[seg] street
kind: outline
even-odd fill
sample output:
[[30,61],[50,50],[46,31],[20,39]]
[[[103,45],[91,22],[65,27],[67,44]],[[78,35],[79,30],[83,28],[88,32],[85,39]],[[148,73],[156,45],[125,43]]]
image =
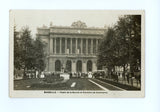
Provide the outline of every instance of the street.
[[117,91],[125,90],[118,87],[112,85],[101,81],[97,79],[85,78],[72,78],[66,81],[67,82],[53,83],[45,83],[44,84],[43,79],[31,79],[19,80],[15,80],[14,83],[14,89],[17,90],[103,90],[108,91],[119,90]]

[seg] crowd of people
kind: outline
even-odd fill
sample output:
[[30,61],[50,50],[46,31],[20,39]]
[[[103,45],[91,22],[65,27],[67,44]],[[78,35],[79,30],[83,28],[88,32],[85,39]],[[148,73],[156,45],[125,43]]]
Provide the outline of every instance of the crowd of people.
[[[124,72],[120,73],[111,71],[110,73],[107,73],[103,70],[96,70],[98,71],[90,72],[66,72],[66,74],[69,74],[69,78],[101,78],[110,79],[117,82],[120,82],[120,80],[122,81],[126,81],[129,85],[129,83],[133,85],[133,80],[136,80],[138,86],[138,84],[141,84],[141,75],[140,71],[134,72]],[[62,72],[50,72],[44,71],[40,72],[36,71],[30,71],[26,73],[26,75],[28,79],[33,78],[45,78],[47,76],[51,75],[53,76],[63,74]],[[19,74],[23,74],[25,72],[21,71],[18,71],[15,73]],[[15,75],[15,77],[13,78],[17,79],[19,78],[20,80],[19,75]]]

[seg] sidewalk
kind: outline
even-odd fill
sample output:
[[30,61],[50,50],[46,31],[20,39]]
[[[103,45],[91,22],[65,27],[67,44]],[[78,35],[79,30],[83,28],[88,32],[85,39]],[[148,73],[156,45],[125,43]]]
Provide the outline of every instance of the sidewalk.
[[105,82],[116,86],[127,90],[140,90],[141,88],[139,82],[137,86],[137,82],[136,79],[133,79],[133,86],[131,83],[131,79],[130,79],[128,84],[127,80],[128,79],[124,80],[123,79],[119,77],[118,80],[118,82],[113,79],[105,78],[97,78],[100,80]]
[[[129,82],[128,84],[127,77],[124,81],[123,78],[119,78],[118,81],[119,83],[131,86],[135,87],[140,88],[141,85],[138,83],[137,85],[137,80],[135,79],[136,78],[132,79],[130,77]],[[132,85],[131,81],[132,83],[132,80],[133,80],[133,85]]]

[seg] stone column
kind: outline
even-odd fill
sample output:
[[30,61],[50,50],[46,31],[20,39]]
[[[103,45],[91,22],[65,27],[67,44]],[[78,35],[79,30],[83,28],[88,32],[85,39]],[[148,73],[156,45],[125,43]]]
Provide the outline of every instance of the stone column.
[[83,38],[81,38],[81,54],[83,54]]
[[62,38],[60,38],[60,46],[59,44],[60,48],[60,55],[62,52],[62,46],[61,48],[62,44],[61,45],[62,41]]
[[55,72],[55,61],[52,57],[52,71]]
[[54,38],[54,54],[56,54],[56,38]]
[[53,38],[50,38],[50,54],[53,54]]
[[91,54],[93,54],[93,39],[91,39]]
[[82,64],[82,71],[83,73],[87,72],[87,66],[86,61],[83,61]]
[[67,38],[65,38],[65,54],[67,54]]
[[49,71],[53,71],[54,67],[53,66],[54,63],[52,62],[52,58],[49,58]]
[[86,54],[88,54],[88,39],[86,39]]
[[98,39],[96,39],[96,53],[98,53]]
[[72,62],[72,72],[76,72],[76,61],[74,59]]
[[96,61],[94,61],[92,65],[92,73],[94,70],[98,70],[97,69]]
[[75,47],[76,45],[75,50],[75,54],[77,54],[77,39],[76,37],[76,42]]
[[66,69],[66,61],[64,60],[62,60],[62,64],[64,69],[63,68],[63,72],[61,68],[61,70],[64,74],[64,70]]
[[70,38],[70,52],[72,55],[72,38]]
[[49,65],[48,67],[49,63],[49,59],[47,57],[46,61],[46,65],[45,70],[48,71],[49,71]]

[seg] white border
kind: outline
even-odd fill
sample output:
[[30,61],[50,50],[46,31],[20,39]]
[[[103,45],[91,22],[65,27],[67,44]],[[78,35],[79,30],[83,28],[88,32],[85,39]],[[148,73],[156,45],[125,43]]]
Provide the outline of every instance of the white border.
[[[13,61],[13,48],[14,44],[13,41],[13,37],[14,15],[14,10],[11,10],[10,13],[10,49],[10,97],[88,97],[106,97],[110,98],[110,97],[114,98],[121,97],[119,98],[126,97],[132,98],[135,97],[144,97],[145,91],[145,81],[144,79],[145,75],[144,71],[145,71],[145,51],[145,32],[145,14],[143,10],[104,10],[107,12],[111,12],[120,14],[125,15],[136,15],[140,14],[141,16],[141,70],[141,90],[139,91],[107,91],[107,94],[101,93],[101,94],[96,91],[95,91],[96,93],[95,94],[91,93],[85,93],[88,91],[79,91],[79,93],[71,93],[73,91],[69,91],[70,93],[68,94],[69,93],[62,94],[61,92],[67,90],[58,91],[52,91],[53,93],[46,94],[46,92],[44,95],[44,90],[14,90],[13,87],[14,84],[13,79],[13,68],[14,70]],[[41,11],[43,10],[37,10],[37,12]],[[86,10],[82,10],[82,12],[84,11],[88,11]],[[33,11],[31,10],[30,10],[31,12]],[[51,10],[46,10],[49,11]],[[92,11],[94,11],[93,9]],[[100,9],[99,11],[101,11]],[[48,16],[47,14],[46,16]],[[75,92],[77,92],[76,90]],[[56,92],[56,94],[54,93]],[[25,11],[24,12],[25,14]]]
[[[160,25],[160,0],[132,0],[134,1],[126,0],[69,0],[65,1],[61,0],[31,0],[1,0],[0,9],[1,19],[0,24],[1,38],[0,45],[1,53],[0,57],[1,61],[0,66],[1,71],[0,84],[0,107],[0,111],[11,112],[23,111],[24,112],[37,112],[35,111],[42,112],[46,111],[50,112],[55,111],[62,112],[66,111],[73,112],[97,112],[101,111],[116,112],[144,112],[142,111],[149,112],[160,112],[160,89],[159,87],[160,83],[159,78],[160,80],[160,74],[159,76],[160,71],[159,66],[160,68],[160,53],[158,52],[160,48],[159,44],[160,40],[160,31],[159,33]],[[59,99],[54,98],[50,99],[46,98],[26,98],[28,99],[22,98],[9,98],[8,93],[9,93],[8,88],[8,80],[9,68],[8,64],[9,52],[9,13],[8,13],[10,9],[125,9],[131,10],[136,9],[141,9],[145,10],[146,25],[145,27],[146,31],[145,36],[146,34],[145,45],[146,43],[145,49],[146,53],[145,54],[146,59],[145,62],[146,69],[145,70],[145,98],[140,99],[134,98],[119,98],[121,99],[114,98],[104,99],[98,98],[90,98],[92,99],[84,98],[80,98],[82,99],[76,98],[57,98]]]

